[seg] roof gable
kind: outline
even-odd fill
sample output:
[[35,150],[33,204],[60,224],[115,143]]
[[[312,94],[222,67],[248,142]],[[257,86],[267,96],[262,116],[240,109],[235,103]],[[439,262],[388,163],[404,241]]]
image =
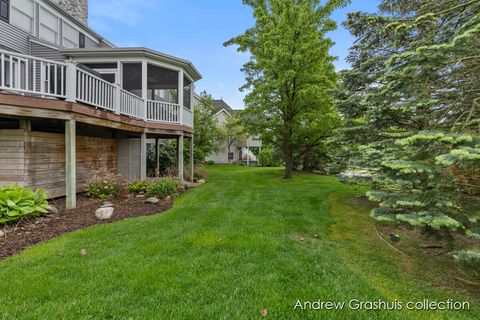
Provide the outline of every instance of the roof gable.
[[224,110],[231,116],[234,114],[233,109],[222,99],[216,99],[212,100],[213,105],[216,109],[218,111]]

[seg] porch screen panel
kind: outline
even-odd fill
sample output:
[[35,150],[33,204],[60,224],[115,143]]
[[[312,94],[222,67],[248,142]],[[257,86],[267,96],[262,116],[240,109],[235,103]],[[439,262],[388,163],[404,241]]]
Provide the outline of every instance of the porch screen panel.
[[123,89],[124,89],[140,97],[142,96],[142,63],[123,63]]
[[191,110],[191,88],[192,84],[190,80],[187,79],[189,78],[184,77],[184,85],[183,92],[184,90],[183,97],[183,105],[187,108]]

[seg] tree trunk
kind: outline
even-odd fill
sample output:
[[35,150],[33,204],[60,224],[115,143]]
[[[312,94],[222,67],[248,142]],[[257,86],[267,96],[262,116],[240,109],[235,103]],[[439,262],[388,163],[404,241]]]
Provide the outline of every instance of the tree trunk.
[[285,129],[283,143],[285,166],[284,179],[289,179],[292,177],[293,165],[293,156],[291,143],[292,129],[292,122],[291,120],[287,120],[286,122],[285,120]]
[[228,164],[231,164],[230,154],[231,150],[230,152],[231,148],[231,144],[229,140],[227,143],[228,147],[227,156]]

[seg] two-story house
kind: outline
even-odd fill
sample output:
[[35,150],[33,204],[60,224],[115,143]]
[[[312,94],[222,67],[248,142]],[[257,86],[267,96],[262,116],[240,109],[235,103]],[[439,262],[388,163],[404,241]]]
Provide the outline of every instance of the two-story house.
[[120,175],[129,180],[146,178],[147,167],[147,139],[177,139],[179,180],[183,178],[183,138],[190,139],[190,164],[193,168],[193,102],[194,82],[202,77],[191,62],[146,48],[118,48],[88,27],[88,0],[0,0],[0,185],[14,184],[45,188],[52,197],[66,196],[68,207],[75,207],[76,193],[84,187],[86,176],[94,169],[103,169]]
[[[258,165],[258,156],[262,147],[262,141],[255,135],[242,134],[242,135],[227,137],[221,143],[219,150],[207,156],[205,160],[220,164],[242,163],[248,165]],[[234,110],[222,99],[215,99],[211,102],[217,111],[215,115],[217,123],[220,128],[224,128],[239,110]]]

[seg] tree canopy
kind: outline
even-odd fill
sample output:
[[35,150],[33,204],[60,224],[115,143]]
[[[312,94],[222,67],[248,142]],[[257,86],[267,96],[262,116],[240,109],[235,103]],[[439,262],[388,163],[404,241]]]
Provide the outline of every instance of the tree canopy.
[[[336,23],[329,17],[333,10],[345,4],[343,0],[330,0],[323,5],[317,0],[245,0],[244,3],[252,7],[256,21],[254,26],[241,35],[227,41],[224,45],[238,45],[238,51],[250,53],[250,59],[242,69],[246,75],[246,83],[241,90],[250,90],[245,98],[246,110],[256,122],[254,126],[264,139],[280,146],[285,162],[285,178],[291,178],[294,162],[294,154],[302,151],[296,149],[299,145],[295,144],[306,134],[299,129],[317,125],[318,114],[335,114],[331,90],[336,87],[337,79],[333,64],[334,59],[328,52],[333,42],[326,37],[326,32],[336,29]],[[334,119],[334,115],[323,119]],[[321,142],[314,142],[315,146]]]
[[349,15],[346,26],[357,39],[350,52],[349,59],[352,69],[342,73],[342,86],[337,95],[337,106],[345,121],[345,127],[339,131],[338,141],[343,147],[341,154],[351,162],[370,168],[373,175],[373,188],[368,194],[371,200],[379,201],[379,207],[372,210],[372,216],[380,220],[403,222],[433,230],[459,230],[475,237],[480,237],[478,226],[480,211],[480,79],[480,1],[442,0],[401,1],[383,0],[380,5],[378,14],[354,13]]
[[195,162],[199,163],[204,161],[208,155],[219,150],[220,144],[222,140],[222,132],[217,123],[215,116],[216,110],[213,104],[212,97],[204,91],[200,95],[200,102],[195,106],[194,113],[194,125],[195,129],[194,144],[195,144],[194,153]]

